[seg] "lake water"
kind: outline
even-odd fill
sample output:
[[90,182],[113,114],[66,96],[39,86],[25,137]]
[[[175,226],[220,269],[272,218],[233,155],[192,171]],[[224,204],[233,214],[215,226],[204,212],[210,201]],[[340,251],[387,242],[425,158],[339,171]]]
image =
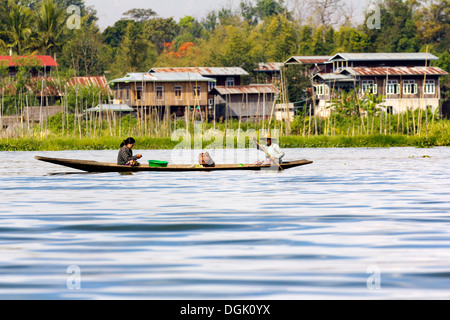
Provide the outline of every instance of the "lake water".
[[[130,175],[108,174],[86,174],[34,160],[34,155],[115,162],[116,151],[81,152],[29,152],[0,153],[0,299],[348,299],[450,299],[450,148],[419,149],[409,148],[386,149],[287,149],[287,159],[312,159],[315,164],[282,172],[142,173]],[[232,158],[256,159],[258,151],[239,150],[237,154],[218,151],[212,154],[220,163]],[[169,151],[143,151],[144,159],[173,159]]]

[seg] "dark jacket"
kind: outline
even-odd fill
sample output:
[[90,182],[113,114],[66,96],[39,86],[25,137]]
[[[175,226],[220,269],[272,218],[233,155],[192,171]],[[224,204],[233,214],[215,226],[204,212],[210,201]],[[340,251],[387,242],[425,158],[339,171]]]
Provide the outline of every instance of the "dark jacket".
[[137,160],[137,156],[133,156],[133,151],[125,146],[121,148],[118,155],[117,164],[120,165],[126,165],[129,161],[133,160]]

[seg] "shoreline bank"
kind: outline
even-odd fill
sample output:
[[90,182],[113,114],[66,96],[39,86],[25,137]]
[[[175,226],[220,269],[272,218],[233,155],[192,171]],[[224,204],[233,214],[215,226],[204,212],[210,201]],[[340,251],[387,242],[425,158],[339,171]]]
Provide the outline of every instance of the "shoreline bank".
[[[280,148],[379,148],[402,147],[409,147],[426,148],[444,146],[450,146],[450,139],[446,137],[429,136],[429,137],[394,135],[360,135],[356,136],[315,136],[311,137],[295,136],[280,137]],[[52,137],[48,137],[42,140],[39,138],[28,138],[0,139],[0,151],[44,151],[105,150],[115,150],[119,148],[122,139],[110,137],[90,138]],[[169,138],[135,137],[137,142],[136,147],[143,150],[170,150],[175,148],[181,143],[178,141],[173,141]],[[213,149],[210,142],[204,142],[203,149]]]

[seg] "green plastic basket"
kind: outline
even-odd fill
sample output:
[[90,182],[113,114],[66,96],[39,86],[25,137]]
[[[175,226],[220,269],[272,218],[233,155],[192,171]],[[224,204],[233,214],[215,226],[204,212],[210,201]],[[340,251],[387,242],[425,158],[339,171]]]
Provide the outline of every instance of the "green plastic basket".
[[152,167],[167,167],[169,163],[170,162],[163,161],[153,160],[149,160],[149,166]]

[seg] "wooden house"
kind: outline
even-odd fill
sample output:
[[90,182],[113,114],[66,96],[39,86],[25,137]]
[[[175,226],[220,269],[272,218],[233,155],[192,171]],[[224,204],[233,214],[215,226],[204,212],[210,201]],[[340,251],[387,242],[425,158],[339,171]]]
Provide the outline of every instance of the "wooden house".
[[52,73],[52,70],[58,66],[57,62],[50,56],[0,56],[0,67],[6,69],[7,74],[0,74],[0,77],[3,76],[15,77],[17,74],[21,66],[25,66],[29,69],[30,77],[33,78],[51,77]]
[[239,67],[170,67],[172,68],[166,67],[168,68],[152,68],[148,73],[196,73],[204,77],[210,78],[215,80],[210,83],[210,92],[214,86],[237,86],[241,85],[243,76],[248,76],[249,74],[243,69]]
[[433,55],[425,53],[366,53],[362,54],[346,53],[340,53],[331,58],[326,64],[331,72],[319,72],[313,76],[314,86],[314,95],[316,99],[316,112],[325,117],[329,108],[331,99],[338,97],[340,92],[356,90],[359,98],[363,100],[370,94],[384,96],[384,101],[380,106],[390,113],[399,113],[411,110],[431,108],[434,112],[440,105],[440,77],[449,73],[437,67],[432,67],[431,62],[439,59]]
[[214,114],[217,119],[222,118],[247,118],[252,117],[267,118],[274,113],[274,104],[276,97],[280,92],[274,85],[268,84],[252,84],[254,85],[232,87],[220,86],[216,86],[211,92],[214,97]]
[[[249,76],[248,72],[243,69],[239,67],[166,67],[164,68],[152,68],[148,73],[196,73],[200,75],[215,80],[208,83],[208,92],[211,92],[215,86],[220,86],[229,87],[240,86],[242,83],[242,77]],[[214,102],[214,95],[208,94],[207,99],[208,110],[210,114],[213,108]],[[181,114],[179,110],[178,113]]]
[[259,63],[258,65],[253,71],[256,75],[258,80],[262,80],[265,84],[268,84],[279,85],[281,80],[281,69],[284,65],[284,63],[278,62],[269,62],[267,63]]
[[185,72],[183,73],[130,73],[123,78],[117,79],[110,82],[113,86],[114,100],[116,103],[125,104],[136,109],[141,108],[157,108],[163,114],[168,110],[171,114],[175,113],[179,116],[184,116],[186,108],[199,107],[203,112],[207,112],[209,87],[211,82],[215,82],[215,79],[205,77],[196,73]]
[[287,60],[284,64],[287,66],[292,65],[300,65],[304,66],[305,70],[305,75],[308,76],[319,73],[327,73],[332,72],[332,66],[328,63],[332,56],[293,56]]

